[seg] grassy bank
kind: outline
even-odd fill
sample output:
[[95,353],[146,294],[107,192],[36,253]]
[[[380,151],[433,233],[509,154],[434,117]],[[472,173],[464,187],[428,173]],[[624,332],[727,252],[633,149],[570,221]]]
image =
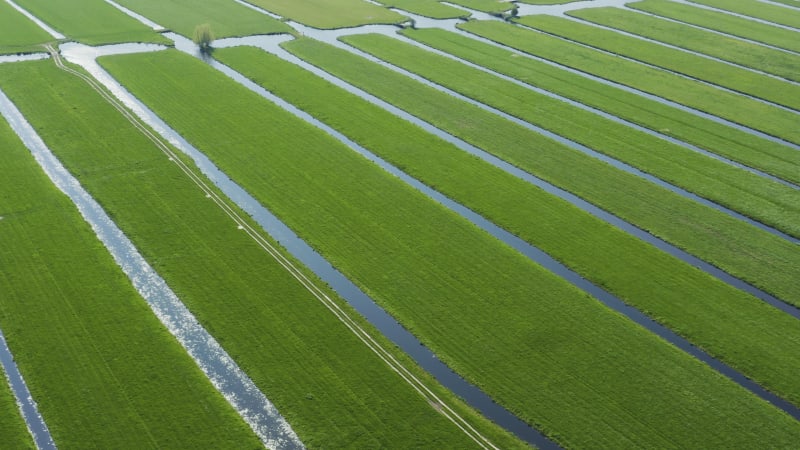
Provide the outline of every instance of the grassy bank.
[[[661,435],[679,436],[682,443],[690,446],[700,434],[705,445],[771,440],[776,446],[800,438],[800,425],[715,374],[707,368],[612,312],[408,187],[315,128],[297,120],[202,63],[172,51],[107,58],[103,61],[127,86],[252,193],[389,310],[451,366],[483,387],[489,394],[566,445],[619,445],[633,441],[657,445],[665,443]],[[214,99],[214,113],[197,114],[200,106]],[[196,82],[182,83],[187,75]]]
[[800,87],[787,82],[682,51],[596,27],[591,25],[553,16],[540,15],[524,17],[518,20],[520,24],[615,54],[620,55],[677,73],[685,75],[787,107],[800,110]]
[[800,191],[791,188],[629,127],[549,97],[464,64],[386,36],[373,34],[342,37],[342,41],[475,100],[486,104],[629,164],[673,184],[742,213],[795,236],[800,236]]
[[470,15],[468,12],[440,3],[436,0],[381,0],[378,2],[388,7],[396,8],[423,16],[439,19],[466,17]]
[[169,43],[167,39],[102,0],[80,0],[71,2],[43,0],[20,0],[15,2],[53,28],[69,38],[88,45],[96,45],[128,42]]
[[9,4],[5,2],[0,2],[0,54],[28,53],[32,52],[43,51],[43,49],[37,45],[54,40],[49,34],[16,10]]
[[598,109],[668,136],[673,137],[792,182],[800,184],[800,153],[788,147],[680,110],[609,85],[604,84],[519,54],[454,33],[437,29],[420,29],[402,32],[405,36],[432,47],[524,82]]
[[232,1],[220,0],[206,0],[199,2],[188,0],[118,0],[118,3],[175,32],[191,38],[197,25],[209,24],[216,38],[257,34],[272,34],[290,32],[289,26],[268,16]]
[[[0,184],[0,259],[3,263],[0,278],[0,323],[18,365],[55,440],[60,448],[126,448],[207,446],[249,448],[260,446],[258,440],[164,327],[129,282],[69,200],[52,185],[23,146],[3,122],[2,131],[3,150],[0,154],[3,180]],[[10,92],[23,89],[24,95],[14,94],[20,105],[32,101],[20,76],[45,87],[53,78],[30,69],[34,66],[22,63],[0,67],[2,87]],[[39,122],[39,127],[56,126],[52,121]],[[59,103],[54,94],[42,103]]]
[[726,92],[659,70],[579,46],[545,34],[504,23],[485,21],[473,21],[458,26],[463,30],[580,71],[585,72],[697,109],[796,143],[800,143],[800,130],[796,128],[797,115],[736,94]]
[[11,391],[5,374],[0,367],[0,436],[2,436],[3,442],[8,448],[21,449],[32,449],[36,448],[31,436],[21,415],[19,408]]
[[[308,446],[375,448],[395,445],[427,447],[447,446],[469,448],[472,443],[376,357],[313,296],[242,231],[172,163],[81,82],[43,63],[13,78],[16,98],[23,99],[31,120],[48,126],[42,136],[57,149],[57,154],[130,237],[151,264],[276,406]],[[484,421],[475,421],[475,425],[497,440],[499,445],[513,447],[519,444]],[[64,92],[65,98],[53,106],[44,100],[52,96],[61,98],[54,92]],[[22,93],[36,91],[30,97]]]
[[760,42],[800,53],[800,42],[797,38],[796,32],[742,18],[721,12],[705,9],[687,4],[676,3],[668,0],[646,0],[627,4],[628,7],[702,27]]
[[791,80],[800,81],[800,56],[792,54],[710,32],[631,11],[618,8],[593,8],[584,10],[570,11],[568,15],[602,25],[622,30],[634,34],[714,57]]
[[326,29],[343,28],[369,24],[393,24],[407,21],[405,17],[386,8],[360,0],[306,0],[302,1],[292,0],[245,0],[249,3],[281,16],[312,27]]
[[708,6],[763,20],[790,27],[800,29],[800,11],[787,8],[777,5],[772,5],[753,0],[690,0],[691,2]]

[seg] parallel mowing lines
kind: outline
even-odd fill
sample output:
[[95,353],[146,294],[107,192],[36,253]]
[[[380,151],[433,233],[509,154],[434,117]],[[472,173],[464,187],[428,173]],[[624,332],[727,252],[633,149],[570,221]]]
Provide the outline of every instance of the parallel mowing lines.
[[[716,370],[733,381],[796,418],[800,420],[800,409],[779,396],[768,391],[736,370],[715,358],[666,327],[660,324],[637,309],[627,305],[615,295],[585,279],[537,247],[515,236],[493,223],[488,219],[442,193],[432,188],[380,157],[325,125],[322,129],[347,145],[353,150],[378,164],[381,168],[394,175],[420,192],[468,220],[488,233],[512,247],[533,261],[561,277],[578,288],[595,297],[608,307],[623,314],[628,318]],[[265,94],[254,90],[259,95]]]
[[586,146],[560,135],[539,127],[534,124],[464,95],[449,88],[431,81],[405,69],[390,63],[358,49],[345,45],[348,51],[389,68],[399,73],[480,108],[497,115],[537,133],[557,141],[596,159],[606,162],[621,170],[647,180],[686,198],[715,209],[741,221],[745,222],[795,244],[800,244],[800,239],[750,217],[679,187],[612,157],[598,152]]
[[537,87],[509,76],[437,49],[403,35],[401,35],[404,42],[459,62],[540,94],[555,99],[623,125],[693,151],[735,167],[742,169],[759,176],[782,184],[791,188],[800,190],[800,185],[794,183],[757,169],[738,162],[680,139],[669,136],[647,127],[634,123],[627,119],[599,109],[542,88]]
[[[490,164],[524,181],[541,188],[586,212],[636,237],[734,287],[746,291],[776,308],[800,320],[800,310],[778,298],[671,244],[603,209],[569,192],[558,187],[452,135],[345,81],[308,63],[282,49],[275,54],[343,88],[407,121],[416,125]],[[273,51],[271,48],[260,47],[266,51]]]
[[439,407],[439,411],[467,435],[483,448],[498,449],[494,445],[425,385],[422,381],[413,374],[354,320],[311,280],[245,220],[198,175],[155,134],[105,90],[91,78],[64,65],[54,48],[47,46],[59,68],[85,81],[144,135],[151,141],[173,162],[215,203],[264,250],[270,255],[327,308],[371,350],[425,399]]

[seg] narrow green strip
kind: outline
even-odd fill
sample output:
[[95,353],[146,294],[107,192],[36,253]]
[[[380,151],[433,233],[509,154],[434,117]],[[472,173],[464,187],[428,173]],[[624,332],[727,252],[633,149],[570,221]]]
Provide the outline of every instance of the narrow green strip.
[[396,8],[426,17],[441,19],[469,17],[470,13],[460,9],[440,3],[436,0],[379,0],[380,3],[388,7]]
[[271,12],[309,26],[322,29],[344,28],[370,24],[392,24],[405,22],[407,18],[386,8],[361,0],[246,0],[247,2]]
[[0,54],[21,53],[43,51],[43,49],[37,45],[43,43],[54,40],[50,35],[3,0],[0,4]]
[[708,6],[728,11],[795,28],[800,29],[800,11],[775,5],[766,4],[763,2],[752,0],[690,0],[691,2]]
[[[445,361],[503,403],[568,446],[606,445],[616,447],[634,442],[653,446],[676,445],[788,445],[800,438],[800,425],[760,400],[591,299],[431,201],[312,126],[300,121],[195,59],[170,51],[148,54],[109,57],[101,61],[135,93],[249,191],[401,320]],[[213,111],[200,107],[214,103]]]
[[[132,448],[221,447],[254,448],[259,440],[210,383],[172,335],[168,332],[134,289],[70,201],[53,186],[19,140],[11,141],[9,128],[3,122],[2,131],[0,202],[0,257],[3,268],[0,272],[0,326],[57,445],[63,448]],[[46,85],[54,78],[28,70],[24,63],[2,66],[2,89],[25,85],[18,77]],[[35,102],[26,95],[18,103]],[[60,101],[54,94],[47,103]]]

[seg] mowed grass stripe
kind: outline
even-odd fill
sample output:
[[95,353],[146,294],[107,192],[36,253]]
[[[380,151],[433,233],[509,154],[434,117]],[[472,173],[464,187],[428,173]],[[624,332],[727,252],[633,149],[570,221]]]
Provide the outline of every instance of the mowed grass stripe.
[[490,13],[498,14],[512,9],[515,6],[510,2],[499,0],[449,0],[448,3],[462,6],[469,9]]
[[766,133],[794,143],[800,143],[800,131],[796,127],[797,115],[746,97],[724,91],[656,69],[600,52],[542,33],[509,24],[491,21],[472,21],[459,25],[459,28],[485,38],[579,71],[588,73],[635,89],[643,91]]
[[[215,57],[260,83],[267,89],[320,119],[422,181],[490,219],[580,271],[582,276],[602,286],[692,338],[711,339],[694,342],[738,366],[756,370],[747,374],[800,403],[800,383],[795,384],[794,375],[800,368],[800,324],[794,319],[616,229],[502,170],[484,163],[426,132],[290,63],[251,47],[217,50]],[[384,82],[373,70],[362,70],[363,77]],[[791,341],[798,345],[792,349],[782,347]],[[764,322],[754,323],[752,317],[760,317]]]
[[50,35],[6,2],[0,2],[0,54],[19,53],[42,51],[38,44],[54,40]]
[[15,0],[16,3],[53,28],[70,38],[89,45],[96,45],[128,42],[169,43],[167,39],[102,0],[63,0],[59,1],[43,0]]
[[519,23],[544,32],[615,54],[704,81],[800,111],[800,86],[680,50],[671,48],[587,24],[555,16],[540,15],[520,18]]
[[315,28],[326,29],[346,28],[370,24],[394,24],[406,21],[406,17],[381,6],[361,0],[244,0],[249,3],[292,20]]
[[[57,155],[110,214],[183,301],[276,406],[310,448],[320,446],[374,448],[397,444],[430,448],[444,442],[455,447],[469,448],[473,443],[380,361],[295,279],[259,247],[156,148],[80,80],[57,71],[50,61],[28,67],[27,71],[2,72],[16,101],[21,99],[33,124],[48,124],[42,135],[57,151]],[[513,447],[516,441],[505,438],[496,428],[483,423],[483,427],[494,433],[501,444]],[[45,101],[52,96],[60,99],[56,105]]]
[[289,26],[275,19],[229,0],[205,0],[201,2],[186,0],[115,0],[120,4],[175,32],[191,38],[197,25],[204,24],[209,24],[216,38],[257,34],[266,34],[287,33],[291,30]]
[[387,36],[371,34],[341,37],[342,41],[383,60],[412,72],[472,99],[495,108],[629,164],[674,185],[678,186],[794,236],[800,236],[800,191],[711,158],[667,141],[536,92],[462,63]]
[[441,19],[469,17],[470,13],[460,9],[445,5],[435,0],[379,0],[379,2],[387,7],[396,8],[416,14],[432,18]]
[[626,6],[631,8],[705,28],[755,41],[796,52],[800,52],[800,42],[795,31],[789,30],[739,17],[722,12],[710,10],[688,4],[682,4],[667,0],[645,0],[627,4]]
[[589,79],[532,58],[528,58],[504,48],[481,42],[453,32],[433,28],[402,32],[406,36],[424,44],[532,85],[609,113],[657,132],[676,138],[791,182],[800,184],[800,153],[788,147],[683,111],[606,84]]
[[627,10],[609,7],[570,11],[568,15],[588,21],[659,41],[689,50],[701,53],[791,80],[800,81],[800,55],[795,55],[733,38],[724,37],[718,34]]
[[[738,442],[770,440],[777,445],[800,438],[800,425],[689,357],[612,312],[378,168],[343,145],[188,56],[170,52],[110,57],[101,61],[138,96],[345,273],[395,315],[443,360],[523,417],[566,445],[620,445],[634,441],[659,446],[677,439],[690,446],[701,433],[704,445],[724,445],[730,438]],[[214,113],[197,114],[200,105],[214,103]],[[187,75],[196,82],[183,83]]]
[[777,5],[772,5],[763,2],[752,0],[688,0],[694,3],[712,7],[731,12],[798,29],[800,29],[800,11],[795,10]]
[[[40,170],[32,157],[4,124],[0,208],[0,259],[3,269],[0,273],[0,324],[21,372],[57,445],[63,448],[133,448],[205,446],[251,448],[259,445],[258,439],[206,378],[170,333],[166,330],[126,278],[73,205]],[[25,63],[2,66],[3,89],[19,80],[11,72],[36,77]],[[45,103],[61,103],[55,94]]]
[[10,388],[6,375],[1,366],[0,368],[0,436],[2,436],[3,442],[8,448],[19,449],[32,449],[36,448],[31,436],[21,415],[19,407]]

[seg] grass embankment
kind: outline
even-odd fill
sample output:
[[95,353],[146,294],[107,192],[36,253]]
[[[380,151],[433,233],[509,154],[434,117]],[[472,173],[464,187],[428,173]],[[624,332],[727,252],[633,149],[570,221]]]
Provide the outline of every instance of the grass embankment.
[[[742,445],[789,445],[800,437],[800,425],[662,341],[591,299],[383,171],[311,125],[298,120],[195,59],[173,51],[110,57],[103,62],[134,92],[330,260],[390,311],[454,368],[484,388],[493,397],[568,446],[602,445],[617,446],[634,442],[658,446],[674,439],[685,445],[723,446],[733,442]],[[215,110],[199,108],[212,102]]]
[[796,0],[771,0],[771,1],[782,4],[795,7],[800,8],[800,1]]
[[797,114],[779,109],[755,100],[721,90],[657,69],[580,46],[549,35],[509,24],[495,21],[473,21],[458,25],[461,29],[536,56],[667,99],[767,133],[795,143],[800,144],[800,131],[797,127]]
[[0,54],[28,53],[44,51],[38,44],[44,43],[55,40],[51,36],[37,25],[15,9],[9,4],[5,2],[0,2]]
[[21,415],[20,410],[11,391],[5,374],[1,366],[0,369],[0,435],[3,441],[3,445],[11,449],[32,449],[36,448],[31,436]]
[[[109,213],[185,303],[278,408],[308,446],[375,448],[397,445],[412,447],[471,447],[465,436],[407,385],[334,317],[331,313],[242,231],[162,154],[81,81],[55,70],[51,63],[46,62],[3,73],[8,89],[59,157]],[[476,420],[476,425],[503,446],[515,447],[516,441],[504,437],[498,428]],[[185,118],[191,122],[198,114],[211,117],[203,107]],[[214,447],[211,440],[197,447]],[[229,448],[243,448],[239,445],[220,445]],[[142,73],[136,67],[130,73]]]
[[201,2],[189,0],[118,0],[118,3],[175,32],[191,38],[197,25],[204,24],[209,24],[216,38],[257,34],[266,34],[287,33],[292,30],[288,25],[247,7],[228,0],[205,0]]
[[777,5],[772,5],[762,2],[754,0],[688,0],[694,3],[700,4],[743,15],[786,26],[800,29],[800,11],[795,10]]
[[96,45],[129,42],[159,43],[164,44],[171,43],[167,39],[102,0],[57,1],[47,0],[19,0],[15,2],[50,26],[67,37],[88,45]]
[[396,8],[423,16],[437,19],[441,19],[469,17],[470,13],[460,9],[445,5],[435,0],[379,0],[380,3],[388,7]]
[[[800,343],[796,321],[751,297],[722,284],[520,180],[481,162],[369,105],[305,75],[273,61],[245,71],[272,89],[303,107],[412,174],[554,256],[579,273],[665,323],[777,391],[800,402],[800,386],[793,375],[800,366],[796,349],[774,353],[774,348],[788,342]],[[522,166],[567,187],[590,193],[602,206],[620,209],[610,198],[652,217],[663,228],[704,252],[706,257],[760,253],[756,263],[746,261],[736,269],[761,272],[761,259],[771,259],[770,266],[781,260],[770,253],[775,249],[785,260],[778,262],[781,282],[796,289],[798,258],[794,245],[760,232],[765,239],[753,246],[749,238],[732,241],[727,231],[747,232],[748,226],[655,187],[635,177],[619,173],[605,164],[588,162],[570,150],[456,100],[364,60],[309,40],[285,45],[294,52],[410,112],[495,153],[522,162]],[[221,57],[252,66],[257,57],[242,49],[234,59],[227,50]],[[307,92],[325,92],[324,98],[313,97]],[[766,322],[755,324],[751,318],[759,317]],[[293,85],[284,85],[284,79],[293,79]],[[532,147],[543,154],[539,157],[531,152]],[[306,83],[307,88],[296,87],[294,83]],[[454,120],[437,119],[437,114]]]
[[627,10],[609,7],[570,11],[568,15],[666,43],[689,50],[701,53],[791,80],[800,81],[800,56],[733,38],[722,36],[718,34]]
[[686,52],[593,26],[564,18],[546,15],[520,17],[519,23],[544,32],[645,63],[704,81],[800,111],[800,87],[791,83]]
[[618,88],[604,84],[536,60],[451,32],[438,29],[421,29],[413,31],[403,31],[405,36],[432,47],[538,87],[604,111],[658,132],[681,140],[792,182],[800,184],[800,152],[782,145],[663,104]]
[[369,34],[341,37],[342,41],[473,99],[498,109],[625,162],[667,181],[796,236],[800,236],[800,191],[732,166],[659,138],[565,103],[462,63],[384,35]]
[[[118,267],[70,201],[53,186],[24,147],[3,122],[1,159],[3,176],[0,185],[0,244],[0,292],[0,323],[16,361],[59,448],[133,448],[222,447],[253,448],[259,446],[258,439],[209,382],[173,336],[169,334]],[[14,92],[19,105],[34,102],[63,104],[63,97],[47,87],[54,78],[31,70],[25,62],[0,66],[3,89]],[[51,92],[45,102],[38,98],[21,79],[35,79],[35,89]],[[40,127],[59,127],[53,122],[37,121]]]
[[686,4],[677,3],[667,0],[646,0],[627,4],[626,6],[632,8],[690,24],[763,43],[796,52],[800,52],[800,41],[796,32],[742,18],[721,12],[706,9]]
[[321,29],[327,29],[344,28],[370,24],[393,24],[405,22],[407,18],[384,7],[369,3],[362,0],[246,0],[247,2],[271,12],[309,26]]
[[499,0],[448,0],[448,3],[462,6],[473,10],[496,14],[511,10],[514,6],[513,4],[507,1]]

